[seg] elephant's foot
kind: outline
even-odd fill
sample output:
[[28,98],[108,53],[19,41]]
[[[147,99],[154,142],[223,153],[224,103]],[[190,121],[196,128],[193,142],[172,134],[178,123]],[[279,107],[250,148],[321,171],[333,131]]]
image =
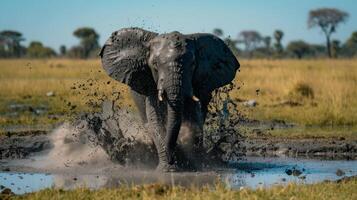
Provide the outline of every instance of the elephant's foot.
[[175,162],[174,161],[173,155],[168,152],[167,148],[163,147],[165,146],[161,144],[156,146],[159,159],[159,163],[156,169],[157,171],[166,172],[173,172],[178,171],[178,168]]
[[175,164],[169,164],[165,162],[160,162],[157,167],[156,170],[156,171],[165,172],[175,172],[179,171],[179,169],[177,165]]

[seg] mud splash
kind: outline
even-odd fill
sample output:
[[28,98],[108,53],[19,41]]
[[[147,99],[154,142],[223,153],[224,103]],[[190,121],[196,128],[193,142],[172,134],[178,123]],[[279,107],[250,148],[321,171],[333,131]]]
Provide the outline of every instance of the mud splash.
[[[112,100],[101,100],[101,111],[96,113],[88,113],[76,118],[73,123],[67,124],[56,130],[52,135],[52,139],[54,147],[52,151],[47,156],[55,158],[59,156],[64,159],[60,160],[65,163],[73,162],[77,163],[82,162],[90,163],[92,160],[86,161],[80,159],[82,154],[88,151],[88,148],[96,149],[96,152],[105,152],[107,156],[112,162],[125,166],[131,166],[149,168],[153,168],[158,164],[158,159],[155,147],[145,128],[141,123],[138,117],[134,113],[120,107],[118,102],[121,98],[119,96]],[[204,158],[198,161],[186,160],[190,156],[185,155],[185,147],[179,143],[176,154],[177,154],[178,164],[185,168],[189,162],[198,162],[204,166],[208,166],[221,165],[230,160],[237,160],[242,156],[237,152],[241,152],[241,145],[243,138],[239,133],[237,127],[243,118],[239,113],[236,104],[230,99],[229,92],[234,89],[235,85],[231,84],[214,92],[212,101],[209,106],[209,111],[204,128]],[[191,133],[182,127],[178,141],[185,141],[183,137]],[[95,161],[95,157],[106,157],[90,155]]]

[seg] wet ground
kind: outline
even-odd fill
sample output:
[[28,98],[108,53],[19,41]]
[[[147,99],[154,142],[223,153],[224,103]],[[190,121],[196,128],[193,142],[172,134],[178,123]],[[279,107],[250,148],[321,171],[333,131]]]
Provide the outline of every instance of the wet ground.
[[[272,157],[268,158],[254,157],[248,157],[241,161],[231,163],[230,167],[226,168],[217,168],[206,171],[198,172],[191,172],[169,173],[164,174],[148,170],[135,170],[113,166],[97,169],[84,168],[81,170],[70,168],[63,170],[45,170],[48,172],[41,172],[41,169],[28,167],[29,168],[22,167],[23,172],[12,171],[8,172],[4,171],[0,172],[0,188],[9,188],[15,193],[19,194],[36,191],[42,189],[51,187],[69,189],[84,186],[95,189],[104,187],[108,188],[126,184],[161,183],[171,185],[192,186],[213,185],[218,180],[233,188],[250,187],[248,188],[269,187],[277,184],[298,183],[305,183],[309,184],[329,180],[336,180],[348,176],[357,176],[357,161],[335,160],[297,159]],[[36,160],[32,160],[27,162],[36,162]]]
[[115,187],[124,184],[160,183],[171,185],[191,186],[214,185],[218,180],[233,188],[250,187],[250,188],[269,187],[278,184],[286,184],[292,182],[309,184],[329,180],[336,180],[344,177],[357,176],[356,141],[315,140],[317,139],[293,140],[258,138],[241,140],[239,145],[241,149],[239,158],[231,158],[228,164],[221,165],[207,166],[197,172],[191,172],[163,173],[154,171],[152,164],[141,165],[148,161],[144,160],[139,164],[124,166],[114,161],[100,145],[94,145],[87,137],[83,138],[82,132],[73,130],[71,125],[66,124],[56,129],[50,134],[39,134],[23,136],[3,137],[0,141],[0,151],[2,156],[0,160],[0,191],[8,187],[15,193],[20,194],[53,187],[68,189],[84,186],[91,188]]
[[206,127],[219,127],[214,131],[209,132],[205,138],[205,154],[202,167],[198,172],[187,171],[172,173],[163,173],[154,171],[157,161],[157,155],[144,127],[137,122],[137,118],[127,111],[114,108],[113,103],[103,104],[103,113],[85,114],[72,123],[66,123],[53,130],[51,133],[41,132],[2,136],[0,140],[0,191],[9,188],[15,193],[20,194],[51,187],[70,189],[82,186],[93,188],[112,187],[124,184],[162,183],[172,185],[192,186],[212,185],[218,180],[233,188],[250,187],[250,188],[269,187],[275,184],[285,184],[290,182],[305,183],[313,183],[328,180],[336,180],[345,176],[357,176],[357,142],[343,139],[285,139],[271,138],[259,133],[255,138],[246,138],[241,136],[236,128],[243,126],[251,126],[262,131],[273,128],[288,128],[293,126],[280,121],[266,122],[243,120],[239,117],[229,118],[223,113],[220,118],[210,118]]

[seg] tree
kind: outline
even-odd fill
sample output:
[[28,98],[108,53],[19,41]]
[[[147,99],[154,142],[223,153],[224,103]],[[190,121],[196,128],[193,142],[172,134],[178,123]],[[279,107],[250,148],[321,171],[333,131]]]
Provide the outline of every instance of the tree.
[[65,45],[61,45],[59,51],[60,51],[60,55],[63,56],[65,56],[67,52],[67,49]]
[[256,31],[252,30],[247,30],[249,31],[243,31],[239,33],[238,37],[238,41],[239,43],[243,43],[245,46],[245,51],[249,53],[249,54],[251,58],[252,52],[253,50],[257,48],[260,43],[261,43],[262,39],[261,35]]
[[308,27],[311,28],[316,27],[320,27],[326,38],[326,43],[327,53],[328,57],[332,58],[331,45],[331,35],[336,31],[338,24],[339,24],[346,21],[349,15],[349,14],[343,11],[333,8],[321,8],[319,9],[313,10],[309,12],[308,23]]
[[340,46],[341,42],[338,40],[333,40],[332,42],[331,49],[331,53],[333,58],[337,58],[339,53],[340,53],[341,48]]
[[25,40],[24,39],[22,36],[22,33],[16,31],[10,30],[6,30],[1,32],[0,31],[0,35],[1,45],[4,50],[4,51],[8,57],[19,57],[23,55],[24,53],[24,49],[21,45],[20,42]]
[[5,48],[6,42],[5,44],[5,39],[1,34],[0,36],[0,58],[3,58],[7,56],[7,53]]
[[55,56],[56,54],[54,50],[48,47],[44,47],[42,43],[37,41],[32,41],[27,49],[27,56],[31,58],[47,58]]
[[93,28],[85,27],[81,28],[78,28],[78,29],[74,31],[73,35],[80,39],[80,46],[82,49],[81,58],[88,58],[91,52],[99,49],[99,45],[98,42],[99,36]]
[[343,46],[342,49],[343,53],[348,56],[353,56],[357,55],[357,31],[356,31],[352,33],[350,37]]
[[317,44],[310,44],[309,47],[310,45],[309,49],[310,47],[310,54],[315,57],[324,57],[326,53],[326,49],[325,45]]
[[283,47],[281,42],[283,38],[284,34],[284,32],[280,30],[275,30],[274,35],[275,42],[274,47],[278,55],[281,55],[283,51]]
[[215,28],[212,33],[218,37],[222,37],[224,34],[223,35],[223,30],[219,28]]
[[67,52],[68,57],[73,58],[82,58],[83,54],[83,48],[79,46],[73,46],[70,50],[69,48],[68,54]]
[[293,41],[289,43],[287,47],[287,51],[293,54],[299,59],[303,58],[302,57],[310,52],[310,45],[303,41],[299,40],[297,41]]
[[263,41],[265,45],[265,48],[269,50],[271,47],[271,37],[269,36],[267,36],[263,38]]
[[346,42],[348,46],[356,46],[357,48],[357,31],[356,31],[352,33],[350,37],[347,41],[348,42]]

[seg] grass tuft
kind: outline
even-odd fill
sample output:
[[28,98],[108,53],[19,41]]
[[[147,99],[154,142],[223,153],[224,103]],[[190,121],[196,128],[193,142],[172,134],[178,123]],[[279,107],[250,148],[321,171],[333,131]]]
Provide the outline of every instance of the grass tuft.
[[291,199],[315,200],[318,199],[344,199],[348,200],[357,199],[357,194],[355,190],[357,186],[357,179],[355,178],[340,183],[332,182],[327,182],[310,185],[293,184],[289,184],[285,186],[276,186],[267,189],[261,188],[254,190],[245,188],[238,190],[230,189],[221,184],[211,187],[180,187],[178,186],[172,187],[164,185],[156,184],[137,186],[130,186],[124,185],[117,188],[92,190],[85,188],[80,188],[73,190],[65,191],[61,189],[47,189],[25,195],[15,196],[10,196],[14,199],[45,199],[79,199],[77,200],[86,199],[158,199],[203,199],[207,200],[214,199],[244,199],[248,200],[252,199],[272,199],[276,200]]
[[289,93],[290,96],[297,99],[298,100],[300,100],[304,98],[313,99],[314,97],[314,92],[312,87],[307,83],[301,82],[297,82],[299,83],[295,84],[291,91]]

